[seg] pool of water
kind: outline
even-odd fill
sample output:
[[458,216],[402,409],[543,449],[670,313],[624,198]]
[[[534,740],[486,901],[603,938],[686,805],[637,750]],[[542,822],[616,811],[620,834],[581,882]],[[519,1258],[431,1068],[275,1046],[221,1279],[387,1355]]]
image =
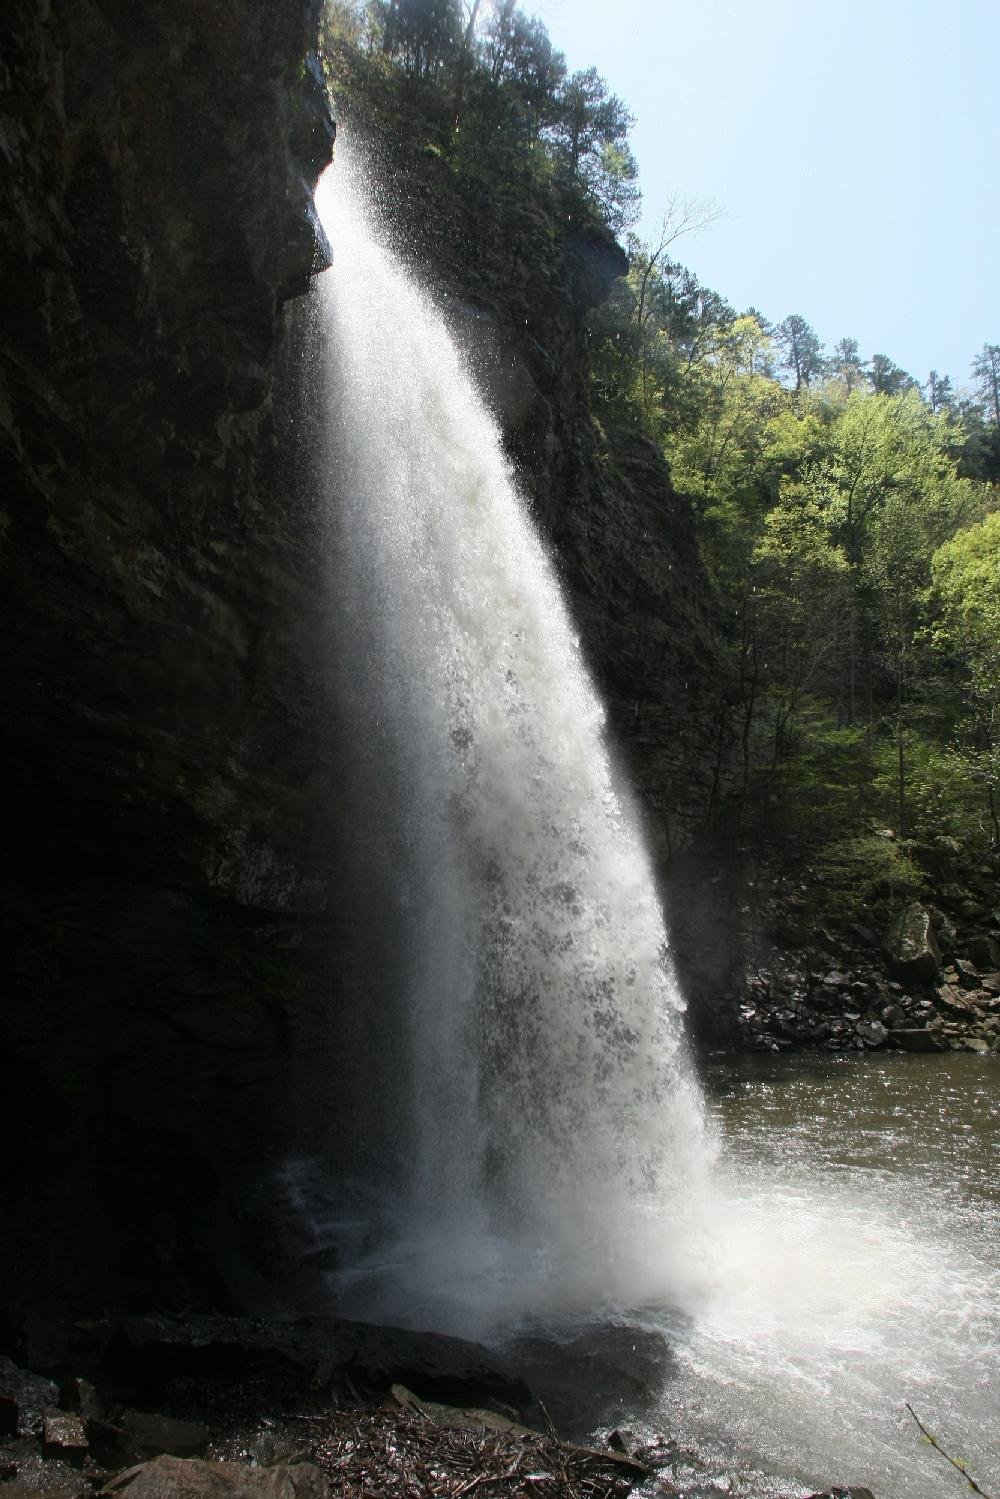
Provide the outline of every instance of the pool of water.
[[964,1490],[963,1480],[924,1439],[906,1407],[907,1401],[942,1444],[992,1494],[1000,1487],[1000,1062],[959,1053],[944,1058],[880,1054],[862,1057],[720,1061],[705,1066],[704,1082],[721,1145],[714,1197],[714,1229],[705,1246],[706,1276],[696,1303],[682,1317],[652,1306],[632,1312],[631,1326],[645,1338],[658,1333],[669,1347],[656,1398],[620,1410],[642,1435],[666,1432],[691,1448],[715,1476],[704,1491],[800,1493],[819,1483],[867,1484],[879,1499],[935,1499]]

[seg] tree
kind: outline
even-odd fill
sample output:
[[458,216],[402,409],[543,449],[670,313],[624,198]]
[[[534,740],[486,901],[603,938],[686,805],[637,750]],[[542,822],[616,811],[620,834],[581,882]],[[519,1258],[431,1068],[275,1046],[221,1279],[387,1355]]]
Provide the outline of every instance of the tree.
[[634,122],[634,118],[620,99],[609,93],[606,81],[592,68],[572,74],[565,82],[559,95],[559,119],[555,134],[556,143],[571,177],[579,176],[606,144],[622,144]]
[[942,410],[951,410],[954,404],[955,398],[951,380],[948,376],[939,376],[937,371],[931,369],[926,386],[928,404],[932,412],[936,413]]
[[[698,509],[711,519],[712,530],[733,533],[747,528],[747,511],[758,507],[762,489],[762,469],[768,450],[769,420],[778,414],[791,397],[773,379],[753,371],[753,365],[766,362],[769,340],[754,318],[746,317],[715,325],[712,354],[696,367],[687,366],[685,385],[692,399],[693,419],[676,432],[665,445],[678,487],[691,497]],[[714,536],[705,543],[715,548],[718,539]]]
[[933,589],[943,611],[936,629],[938,639],[950,649],[960,650],[965,656],[976,690],[994,715],[1000,708],[1000,511],[994,511],[980,521],[961,530],[940,545],[932,557]]
[[985,792],[994,846],[1000,848],[1000,512],[993,512],[981,521],[958,532],[937,549],[931,563],[934,593],[942,611],[934,629],[935,644],[959,658],[967,672],[975,749],[973,775]]
[[823,372],[824,365],[821,343],[811,326],[800,314],[790,314],[776,328],[776,341],[783,355],[779,365],[794,374],[796,391],[801,391]]
[[781,483],[778,502],[768,511],[752,559],[763,658],[767,661],[771,682],[774,764],[778,763],[790,749],[795,720],[807,696],[821,684],[820,675],[842,648],[842,625],[846,598],[847,560],[836,542],[829,505],[808,483],[794,480]]
[[609,93],[607,84],[594,67],[573,74],[564,82],[557,97],[557,118],[550,134],[565,175],[570,182],[582,187],[599,202],[611,219],[613,229],[619,230],[627,225],[634,216],[638,195],[635,183],[638,171],[626,137],[635,120],[620,98]]
[[456,69],[454,101],[453,108],[454,125],[457,131],[460,124],[463,108],[463,97],[466,74],[472,57],[475,31],[482,0],[471,0],[464,29],[458,62]]
[[929,581],[930,554],[971,514],[973,498],[969,481],[959,476],[953,452],[955,430],[946,413],[932,414],[914,389],[897,396],[873,395],[856,389],[830,427],[821,456],[806,467],[802,477],[825,500],[834,519],[834,536],[847,558],[850,585],[841,692],[841,711],[848,725],[857,723],[863,702],[864,716],[870,718],[878,652],[882,653],[895,689],[906,664],[905,630],[915,628],[914,605],[917,591]]
[[883,354],[877,354],[872,357],[869,378],[873,393],[891,396],[900,395],[903,391],[917,389],[917,381],[887,356]]
[[400,61],[407,72],[419,78],[429,77],[439,72],[447,60],[458,55],[465,31],[460,0],[379,0],[383,29],[383,51]]
[[862,385],[866,372],[865,362],[860,357],[858,340],[848,337],[843,337],[836,343],[830,363],[830,372],[844,383],[848,393]]
[[555,102],[566,73],[564,56],[554,49],[544,24],[536,18],[526,16],[512,0],[503,0],[495,9],[486,27],[482,53],[483,64],[494,87],[508,86],[534,112],[553,117],[556,113]]
[[676,266],[665,278],[663,320],[664,333],[686,373],[703,364],[717,349],[721,335],[732,323],[735,315],[732,306],[717,293],[701,285],[695,275],[684,267]]
[[982,351],[972,363],[972,372],[976,385],[977,393],[989,424],[995,429],[1000,430],[1000,345],[992,344],[984,344]]
[[1000,429],[988,423],[984,407],[979,400],[964,398],[959,400],[957,408],[959,428],[964,436],[964,443],[961,454],[962,471],[971,478],[994,484],[1000,484]]
[[683,236],[699,232],[722,217],[722,208],[712,198],[690,198],[674,193],[667,200],[661,218],[655,248],[642,246],[637,239],[630,255],[630,268],[637,268],[639,280],[636,319],[638,327],[642,329],[648,313],[647,294],[650,278],[658,267],[666,263],[664,259],[667,249]]

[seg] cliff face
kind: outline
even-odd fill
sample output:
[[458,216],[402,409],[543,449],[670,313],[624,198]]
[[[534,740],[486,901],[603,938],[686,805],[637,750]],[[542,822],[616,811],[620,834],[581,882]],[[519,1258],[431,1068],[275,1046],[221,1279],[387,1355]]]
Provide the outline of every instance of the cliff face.
[[0,31],[0,567],[3,573],[4,989],[0,1208],[6,1227],[0,1272],[14,1310],[42,1283],[71,1303],[114,1283],[120,1295],[190,1294],[231,1273],[230,1165],[275,1133],[275,1054],[289,1047],[287,994],[330,969],[317,915],[326,902],[329,829],[314,789],[326,770],[318,727],[326,710],[315,667],[322,642],[309,532],[300,515],[273,411],[285,301],[303,290],[328,253],[314,220],[309,189],[331,153],[333,129],[313,59],[319,0],[229,0],[154,6],[129,0],[13,0]]

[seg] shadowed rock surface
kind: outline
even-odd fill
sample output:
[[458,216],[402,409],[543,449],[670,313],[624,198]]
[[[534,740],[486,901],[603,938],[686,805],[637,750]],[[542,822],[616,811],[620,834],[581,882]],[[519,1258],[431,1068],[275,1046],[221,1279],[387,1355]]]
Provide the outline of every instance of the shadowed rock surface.
[[289,1051],[291,998],[329,966],[315,923],[327,900],[324,807],[309,791],[323,770],[315,657],[321,638],[309,545],[273,408],[286,298],[303,291],[329,250],[317,236],[309,189],[332,148],[333,127],[313,63],[319,4],[230,0],[210,7],[85,0],[67,7],[15,0],[0,23],[0,457],[5,823],[2,1159],[0,1272],[15,1321],[41,1282],[55,1307],[113,1284],[120,1294],[224,1295],[236,1233],[228,1193],[237,1173],[274,1139],[275,1058]]

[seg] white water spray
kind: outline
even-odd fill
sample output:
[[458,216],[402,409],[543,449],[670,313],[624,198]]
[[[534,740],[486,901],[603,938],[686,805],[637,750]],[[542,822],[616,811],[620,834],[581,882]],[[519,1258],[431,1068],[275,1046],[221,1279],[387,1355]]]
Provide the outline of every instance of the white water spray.
[[375,240],[341,159],[316,198],[335,251],[334,269],[323,279],[323,320],[332,340],[331,463],[345,538],[341,588],[366,594],[358,731],[387,720],[401,774],[389,816],[406,821],[404,871],[417,911],[405,995],[412,1070],[396,1102],[410,1160],[399,1252],[391,1267],[397,1315],[429,1295],[439,1324],[448,1284],[480,1324],[576,1305],[627,1304],[665,1293],[682,1268],[684,1237],[697,1218],[707,1156],[700,1099],[683,1056],[681,1008],[649,860],[608,760],[603,711],[588,676],[552,570],[515,485],[496,427],[436,309]]

